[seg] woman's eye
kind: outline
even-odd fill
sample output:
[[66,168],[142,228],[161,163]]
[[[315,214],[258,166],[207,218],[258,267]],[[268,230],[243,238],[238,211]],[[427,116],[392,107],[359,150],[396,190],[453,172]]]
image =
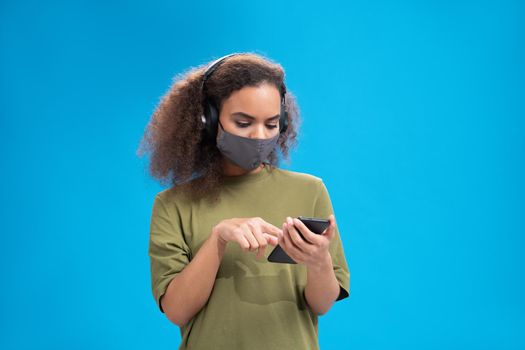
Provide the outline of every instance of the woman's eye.
[[[236,122],[236,125],[241,128],[245,128],[251,125],[249,124],[251,123],[248,123]],[[266,126],[270,129],[274,129],[277,128],[277,125],[268,125]]]

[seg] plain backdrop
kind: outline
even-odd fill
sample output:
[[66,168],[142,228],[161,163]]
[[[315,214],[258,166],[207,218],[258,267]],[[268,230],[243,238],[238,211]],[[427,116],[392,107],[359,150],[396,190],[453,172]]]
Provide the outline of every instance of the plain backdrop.
[[351,294],[318,320],[321,349],[525,349],[524,216],[525,8],[523,1],[277,1],[3,1],[0,5],[0,124],[1,136],[0,349],[177,349],[180,331],[158,311],[151,292],[147,248],[153,195],[165,188],[147,174],[147,160],[134,154],[152,112],[175,75],[231,52],[252,51],[269,57],[285,67],[287,88],[297,96],[303,119],[298,146],[282,168],[322,177],[329,190],[351,273]]

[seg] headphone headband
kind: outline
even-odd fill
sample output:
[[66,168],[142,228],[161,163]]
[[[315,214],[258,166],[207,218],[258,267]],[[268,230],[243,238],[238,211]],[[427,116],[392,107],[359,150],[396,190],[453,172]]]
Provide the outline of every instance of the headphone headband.
[[204,84],[209,77],[218,67],[221,62],[228,58],[232,56],[239,55],[243,54],[241,53],[233,53],[224,56],[216,60],[209,65],[204,74],[203,80],[202,82],[202,86],[204,86]]

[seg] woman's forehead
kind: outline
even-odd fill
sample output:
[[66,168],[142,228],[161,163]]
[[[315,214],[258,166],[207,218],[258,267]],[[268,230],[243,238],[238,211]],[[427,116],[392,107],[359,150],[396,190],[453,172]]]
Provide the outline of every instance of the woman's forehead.
[[275,86],[266,84],[256,87],[248,86],[236,91],[231,94],[229,98],[224,101],[223,106],[223,110],[227,115],[231,115],[235,114],[239,116],[252,117],[264,119],[280,114],[280,106],[281,100],[279,91]]

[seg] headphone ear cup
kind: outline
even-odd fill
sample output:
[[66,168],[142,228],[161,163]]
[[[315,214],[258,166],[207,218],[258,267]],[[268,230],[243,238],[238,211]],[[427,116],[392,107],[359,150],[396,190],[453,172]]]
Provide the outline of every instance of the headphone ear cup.
[[280,133],[284,133],[287,129],[288,125],[288,113],[286,110],[284,102],[282,104],[281,102],[280,121]]
[[203,110],[203,114],[205,119],[204,123],[204,127],[203,131],[205,135],[204,136],[209,139],[213,139],[212,126],[212,120],[213,116],[212,106],[207,102],[205,102]]
[[213,143],[217,142],[216,141],[218,125],[219,114],[217,108],[211,103],[208,104],[209,116],[209,125],[208,123],[210,137]]

